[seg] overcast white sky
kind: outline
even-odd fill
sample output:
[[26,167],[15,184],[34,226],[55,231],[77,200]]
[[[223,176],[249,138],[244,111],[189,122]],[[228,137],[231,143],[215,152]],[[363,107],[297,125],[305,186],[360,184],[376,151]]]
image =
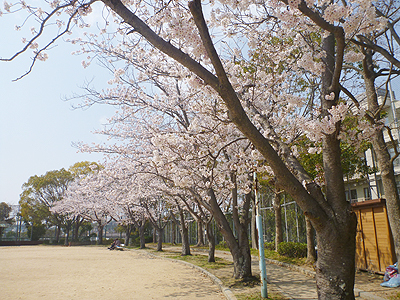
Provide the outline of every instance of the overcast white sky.
[[[59,42],[57,47],[50,51],[48,61],[38,63],[31,74],[16,82],[11,82],[26,71],[30,63],[30,55],[25,55],[13,62],[0,62],[0,202],[18,204],[22,184],[28,180],[31,175],[44,175],[47,171],[67,168],[77,162],[86,160],[93,161],[102,161],[102,155],[77,153],[77,149],[71,146],[72,142],[100,142],[103,137],[94,135],[90,132],[100,128],[105,119],[113,115],[114,108],[105,106],[93,107],[85,111],[71,109],[71,103],[61,99],[83,91],[80,88],[85,81],[94,79],[96,88],[105,88],[110,76],[106,70],[94,65],[86,69],[81,66],[82,57],[71,56],[71,52],[77,49],[66,43]],[[22,23],[16,16],[4,16],[0,18],[0,57],[5,58],[19,50],[22,45],[20,32],[14,30],[15,23]],[[393,84],[398,98],[400,94],[400,79]]]

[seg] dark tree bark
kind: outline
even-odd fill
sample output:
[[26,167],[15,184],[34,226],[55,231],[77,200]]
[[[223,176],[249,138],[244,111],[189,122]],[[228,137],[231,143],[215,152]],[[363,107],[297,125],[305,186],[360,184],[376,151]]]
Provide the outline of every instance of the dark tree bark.
[[145,243],[145,238],[144,234],[145,226],[145,222],[143,222],[142,225],[139,226],[139,233],[140,245],[140,249],[144,249],[146,248]]
[[75,218],[75,220],[73,230],[73,240],[78,240],[79,238],[79,228],[80,228],[82,224],[85,220],[79,216]]
[[174,222],[172,222],[172,244],[175,245],[176,245],[176,223]]
[[202,221],[197,218],[196,217],[197,229],[197,244],[194,246],[198,247],[203,246],[205,245],[204,240],[204,232],[203,225]]
[[172,212],[170,212],[170,216],[175,224],[179,226],[182,242],[182,250],[181,254],[182,256],[191,255],[190,251],[190,247],[189,238],[188,228],[185,221],[185,216],[184,211],[176,201],[176,207],[178,208],[179,214],[179,221],[177,220]]
[[163,240],[163,236],[164,228],[161,227],[157,227],[157,234],[158,238],[157,243],[157,251],[163,251],[162,246]]
[[209,249],[208,252],[208,262],[215,262],[215,237],[212,230],[211,223],[212,218],[211,220],[206,223],[206,231],[208,242]]
[[145,243],[145,237],[144,233],[145,231],[146,219],[144,218],[140,219],[142,220],[136,221],[135,221],[134,225],[138,228],[139,234],[139,239],[140,243],[139,247],[140,249],[144,249],[146,248]]
[[204,206],[210,207],[203,201],[198,201],[201,197],[192,190],[189,189],[193,196],[192,200],[197,203],[197,211],[194,210],[192,204],[191,206],[183,195],[179,195],[179,197],[185,205],[186,208],[193,217],[198,223],[202,223],[201,227],[206,229],[207,238],[209,247],[208,262],[215,262],[215,242],[211,226],[212,216],[205,212]]
[[69,239],[72,226],[73,222],[72,220],[67,220],[64,222],[64,226],[66,234],[66,235],[64,243],[65,246],[68,246],[70,241],[70,239]]
[[[336,138],[340,128],[338,123],[337,129],[334,133],[323,137],[323,164],[326,186],[325,199],[328,206],[325,210],[326,218],[323,222],[317,220],[315,216],[309,215],[306,209],[306,216],[310,218],[317,232],[318,258],[316,268],[316,279],[319,299],[354,299],[354,292],[353,292],[355,272],[355,251],[356,217],[351,208],[350,202],[346,202],[341,160],[340,140]],[[343,47],[344,40],[338,40],[332,33],[322,40],[322,47],[326,54],[323,60],[326,66],[324,73],[322,75],[322,95],[327,95],[331,92],[335,92],[335,97],[334,101],[327,101],[325,97],[321,97],[323,115],[327,115],[329,109],[336,105],[339,97],[339,84],[333,85],[334,77],[336,73],[335,64],[338,58],[335,59],[335,51],[340,51],[336,48]],[[317,218],[324,218],[321,215]]]
[[56,235],[55,239],[56,239],[55,243],[58,244],[60,240],[61,227],[62,226],[58,225],[56,227]]
[[[169,217],[166,217],[163,212],[163,208],[160,208],[163,206],[163,202],[161,198],[156,200],[157,201],[150,203],[145,202],[147,201],[142,201],[141,203],[145,209],[147,213],[147,219],[149,220],[153,227],[153,242],[155,238],[155,230],[157,233],[157,251],[162,251],[163,235],[164,229],[165,227],[168,223]],[[153,214],[149,208],[149,206],[153,206],[153,207],[157,208],[158,211],[154,213]]]
[[153,243],[156,243],[157,241],[157,231],[154,225],[153,226]]
[[70,231],[70,227],[71,226],[67,225],[65,227],[66,234],[64,242],[64,245],[67,246],[69,245],[69,239]]
[[283,242],[283,231],[282,224],[281,205],[281,196],[282,194],[278,191],[274,196],[273,202],[273,206],[275,214],[275,249],[277,252],[278,248],[278,245]]
[[125,246],[129,246],[130,241],[130,237],[133,226],[132,224],[128,224],[124,227],[126,228],[125,233]]
[[[393,238],[397,261],[400,261],[400,200],[397,187],[394,170],[393,160],[390,156],[387,145],[384,139],[384,134],[382,129],[377,131],[372,137],[373,149],[376,155],[378,167],[381,175],[382,183],[386,201],[386,206],[391,230]],[[376,74],[374,70],[373,55],[373,51],[368,49],[364,49],[364,53],[365,57],[363,61],[363,76],[366,89],[366,94],[368,106],[368,110],[371,112],[375,122],[380,120],[380,107],[375,86]],[[397,148],[397,143],[393,143],[393,148]]]
[[[233,259],[234,267],[234,277],[236,278],[247,279],[252,277],[251,266],[251,260],[250,249],[248,241],[247,228],[249,221],[248,216],[249,206],[250,208],[251,195],[246,195],[245,202],[243,209],[246,213],[240,222],[236,213],[233,214],[233,216],[238,235],[237,240],[227,220],[218,203],[213,190],[209,189],[208,193],[210,197],[210,203],[213,216],[221,233],[224,237],[230,250]],[[232,207],[236,207],[234,203]]]
[[103,245],[103,233],[104,225],[100,224],[98,224],[98,237],[97,244],[99,245]]
[[181,254],[182,256],[191,255],[190,248],[188,230],[188,228],[185,221],[184,211],[179,206],[180,225],[180,229],[182,240],[182,250]]
[[315,246],[315,237],[314,230],[312,226],[311,221],[306,217],[305,216],[306,226],[307,248],[307,258],[306,263],[310,264],[314,264],[316,262],[317,258]]

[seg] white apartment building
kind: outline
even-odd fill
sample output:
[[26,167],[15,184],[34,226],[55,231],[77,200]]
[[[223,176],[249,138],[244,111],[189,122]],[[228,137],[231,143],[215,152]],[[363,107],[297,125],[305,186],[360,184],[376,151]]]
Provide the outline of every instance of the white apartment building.
[[[363,177],[359,176],[355,176],[350,179],[345,178],[346,196],[347,199],[353,202],[359,202],[372,199],[385,198],[379,170],[378,171]],[[385,102],[384,102],[386,90],[380,89],[378,91],[378,100],[379,104],[383,105],[383,110],[386,114],[385,125],[389,126],[392,130],[391,131],[393,138],[398,141],[400,134],[400,101],[395,98],[394,92],[390,89]],[[376,160],[372,150],[370,148],[364,153],[368,166],[373,167],[377,166]],[[398,189],[400,189],[400,156],[394,162],[394,168]],[[391,155],[394,155],[394,149],[389,141],[390,139],[387,131],[384,131],[385,135],[384,137]],[[361,105],[366,106],[365,96],[361,95],[359,97]]]

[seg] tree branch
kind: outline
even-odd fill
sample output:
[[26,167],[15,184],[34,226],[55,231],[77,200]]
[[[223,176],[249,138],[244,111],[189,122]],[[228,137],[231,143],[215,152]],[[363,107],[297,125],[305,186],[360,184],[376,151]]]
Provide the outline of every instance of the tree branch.
[[192,58],[190,56],[163,39],[158,35],[146,24],[132,12],[119,0],[102,0],[103,3],[117,13],[125,22],[133,27],[137,33],[141,35],[156,48],[183,65],[202,79],[207,84],[214,88],[218,88],[218,80],[213,74]]
[[[384,57],[391,63],[395,66],[400,69],[400,61],[398,60],[385,49],[375,44],[369,42],[367,43],[355,40],[356,39],[351,39],[351,42],[359,46],[373,50],[379,53]],[[360,35],[357,37],[365,40],[365,37]]]

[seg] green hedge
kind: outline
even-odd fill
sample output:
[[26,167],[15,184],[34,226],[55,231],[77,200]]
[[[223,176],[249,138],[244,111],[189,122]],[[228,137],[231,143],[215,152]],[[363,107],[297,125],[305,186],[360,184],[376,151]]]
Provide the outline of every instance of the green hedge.
[[264,248],[267,250],[275,250],[275,242],[268,242],[264,244]]
[[285,256],[292,258],[299,258],[306,257],[307,255],[307,244],[303,243],[287,242],[283,242],[278,245],[278,251],[277,251],[280,255]]

